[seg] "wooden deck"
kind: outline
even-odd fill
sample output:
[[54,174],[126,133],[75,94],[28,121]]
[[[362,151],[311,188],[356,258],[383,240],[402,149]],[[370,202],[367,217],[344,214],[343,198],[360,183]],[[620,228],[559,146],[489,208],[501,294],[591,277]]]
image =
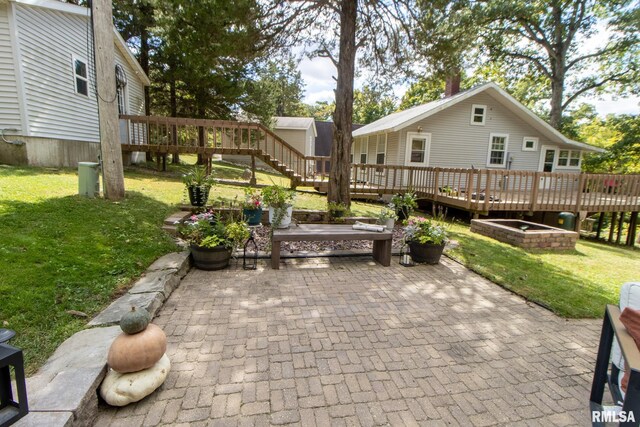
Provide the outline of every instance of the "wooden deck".
[[[387,194],[415,191],[419,198],[477,213],[487,214],[494,211],[529,212],[638,212],[640,208],[640,175],[591,174],[581,173],[556,173],[504,170],[442,168],[363,164],[351,164],[352,193],[373,198]],[[121,116],[127,123],[127,144],[122,144],[123,152],[152,152],[164,156],[174,153],[198,153],[209,159],[215,154],[237,154],[257,157],[292,180],[292,186],[310,186],[322,190],[326,188],[330,167],[329,157],[305,156],[266,128],[258,124],[228,121],[138,116]]]

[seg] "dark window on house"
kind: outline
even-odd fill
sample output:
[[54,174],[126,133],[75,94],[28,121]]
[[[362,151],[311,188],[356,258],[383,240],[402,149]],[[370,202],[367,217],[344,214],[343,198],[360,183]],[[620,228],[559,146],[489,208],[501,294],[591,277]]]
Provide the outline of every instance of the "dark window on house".
[[505,166],[506,155],[508,136],[506,135],[491,135],[490,147],[488,163],[488,166]]
[[88,79],[87,64],[84,60],[74,57],[73,60],[73,65],[75,85],[76,93],[83,95],[88,96]]

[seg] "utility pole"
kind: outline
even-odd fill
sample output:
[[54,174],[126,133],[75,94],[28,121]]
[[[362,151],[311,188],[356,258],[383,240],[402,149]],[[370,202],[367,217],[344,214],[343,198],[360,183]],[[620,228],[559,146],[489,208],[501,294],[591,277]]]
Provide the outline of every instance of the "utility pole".
[[119,122],[117,104],[115,73],[113,23],[112,12],[112,0],[92,0],[93,37],[94,41],[96,84],[98,107],[104,192],[105,198],[112,200],[121,200],[125,194],[122,155],[119,137]]

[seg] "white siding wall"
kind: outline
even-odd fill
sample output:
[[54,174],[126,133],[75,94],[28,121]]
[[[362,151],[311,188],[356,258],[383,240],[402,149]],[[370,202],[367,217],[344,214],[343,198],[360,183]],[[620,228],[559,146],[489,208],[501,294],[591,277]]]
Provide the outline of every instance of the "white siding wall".
[[21,122],[18,95],[16,77],[14,63],[14,55],[11,43],[11,38],[9,24],[9,4],[0,2],[0,128],[13,128],[21,130]]
[[[420,126],[423,132],[431,134],[431,143],[429,165],[435,167],[469,168],[473,165],[477,169],[487,169],[487,155],[491,133],[509,134],[507,151],[513,159],[511,170],[538,170],[541,145],[561,146],[560,144],[549,140],[540,134],[488,94],[482,92],[443,111],[389,135],[390,147],[394,147],[393,154],[388,155],[390,164],[404,164],[407,132],[416,132]],[[487,113],[484,127],[470,125],[472,104],[487,105]],[[521,151],[524,136],[540,138],[536,151]],[[556,169],[560,172],[572,170]],[[491,169],[505,169],[492,167]]]
[[273,132],[294,148],[302,153],[305,153],[305,148],[307,144],[306,137],[306,131],[301,129],[280,129],[276,128]]
[[[16,5],[17,24],[22,55],[21,61],[24,72],[24,83],[30,135],[38,137],[93,142],[99,141],[98,119],[93,74],[89,21],[88,17],[70,14],[42,8]],[[114,43],[115,61],[123,66],[127,75],[128,114],[144,114],[144,92],[143,85]],[[73,55],[79,56],[88,62],[89,86],[89,96],[76,94],[72,60]]]
[[[29,129],[31,136],[98,142],[98,128],[97,109],[93,84],[89,84],[89,96],[76,94],[72,69],[72,55],[77,55],[90,62],[91,54],[87,36],[89,18],[41,8],[16,5],[17,23],[22,54],[21,60],[24,73],[24,81]],[[88,69],[89,76],[93,76],[93,71]]]

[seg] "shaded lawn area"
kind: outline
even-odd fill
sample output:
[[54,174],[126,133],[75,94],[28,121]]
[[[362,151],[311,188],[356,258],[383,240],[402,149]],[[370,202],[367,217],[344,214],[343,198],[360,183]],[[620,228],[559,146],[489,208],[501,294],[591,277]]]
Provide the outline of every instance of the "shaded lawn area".
[[78,179],[74,173],[49,171],[42,169],[0,167],[0,245],[0,325],[16,330],[17,334],[11,343],[24,349],[27,371],[30,375],[45,361],[60,343],[74,333],[84,328],[87,320],[68,314],[68,310],[82,311],[92,317],[103,309],[158,257],[176,249],[176,244],[160,229],[163,219],[174,209],[168,204],[134,191],[128,191],[126,199],[116,203],[99,199],[92,200],[76,196]]
[[544,250],[526,251],[471,232],[466,224],[453,224],[451,228],[452,238],[459,242],[459,247],[446,251],[448,255],[474,271],[496,283],[528,299],[544,306],[561,316],[573,318],[599,318],[603,316],[605,304],[611,303],[617,304],[621,285],[626,282],[640,279],[640,251],[622,247],[616,247],[590,241],[579,240],[575,250],[559,252]]

